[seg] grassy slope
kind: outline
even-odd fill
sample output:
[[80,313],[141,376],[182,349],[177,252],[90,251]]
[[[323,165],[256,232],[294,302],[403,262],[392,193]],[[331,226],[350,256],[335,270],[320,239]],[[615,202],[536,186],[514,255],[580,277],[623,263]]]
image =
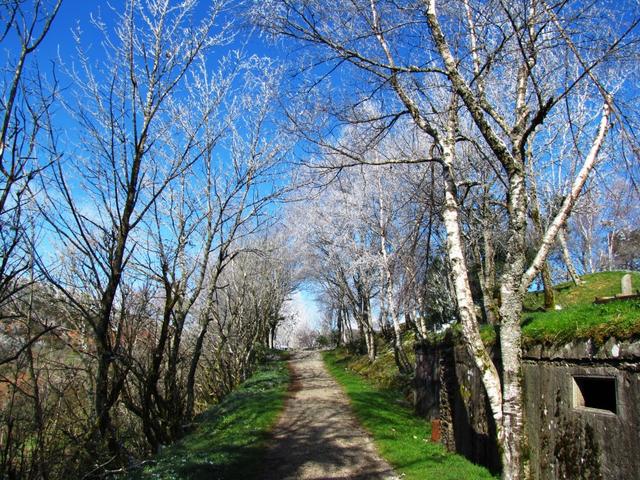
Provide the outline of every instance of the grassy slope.
[[[375,385],[382,390],[393,390],[400,391],[406,394],[411,391],[411,383],[413,376],[403,376],[399,371],[394,358],[393,350],[379,340],[378,355],[375,362],[371,362],[366,355],[359,356],[351,358],[349,362],[348,369],[368,379],[370,383]],[[415,363],[415,354],[413,348],[414,338],[412,334],[404,337],[403,342],[407,356],[411,364]]]
[[[575,339],[593,338],[597,343],[603,343],[608,337],[615,337],[619,339],[627,339],[640,336],[640,300],[625,300],[599,305],[593,304],[595,297],[610,296],[620,293],[621,279],[625,272],[603,272],[583,276],[584,285],[577,287],[570,283],[565,283],[555,286],[556,302],[563,308],[557,311],[525,313],[523,317],[523,332],[527,340],[531,342],[561,343]],[[533,308],[540,306],[543,301],[543,293],[531,293],[525,301],[526,307]],[[632,272],[634,289],[640,289],[640,273]]]
[[213,407],[198,417],[196,429],[177,443],[167,448],[157,457],[154,465],[145,468],[143,472],[132,478],[147,479],[225,479],[256,478],[260,470],[265,446],[270,431],[283,407],[289,380],[289,373],[284,360],[274,360],[260,367],[258,371],[218,405]]
[[[414,415],[400,393],[395,390],[380,388],[349,369],[351,365],[358,367],[358,359],[354,360],[341,350],[324,353],[325,362],[333,376],[341,383],[349,397],[356,415],[361,423],[371,434],[381,454],[395,469],[397,473],[407,480],[416,479],[460,480],[489,479],[494,478],[487,470],[468,461],[464,457],[446,452],[442,445],[430,441],[430,426],[422,419]],[[389,362],[382,358],[372,365],[371,371],[389,371]]]
[[[621,278],[627,272],[602,272],[581,277],[585,284],[577,287],[569,282],[560,284],[554,287],[556,304],[561,306],[561,310],[542,312],[530,312],[543,305],[543,292],[533,292],[526,295],[524,304],[525,310],[522,323],[525,344],[541,343],[550,344],[561,344],[576,339],[592,339],[598,344],[603,344],[610,336],[622,340],[640,337],[640,300],[623,300],[601,305],[593,304],[595,297],[612,296],[620,293]],[[484,326],[482,330],[483,340],[488,344],[495,341],[495,333],[492,328]],[[640,272],[632,272],[632,278],[634,291],[640,289]]]

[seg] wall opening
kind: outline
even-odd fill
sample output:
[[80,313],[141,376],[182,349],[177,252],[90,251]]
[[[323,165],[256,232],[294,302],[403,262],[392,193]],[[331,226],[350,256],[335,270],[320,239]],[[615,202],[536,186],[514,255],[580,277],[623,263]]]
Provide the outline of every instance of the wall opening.
[[616,377],[595,377],[577,376],[573,377],[574,403],[574,407],[579,408],[587,408],[601,410],[617,414]]

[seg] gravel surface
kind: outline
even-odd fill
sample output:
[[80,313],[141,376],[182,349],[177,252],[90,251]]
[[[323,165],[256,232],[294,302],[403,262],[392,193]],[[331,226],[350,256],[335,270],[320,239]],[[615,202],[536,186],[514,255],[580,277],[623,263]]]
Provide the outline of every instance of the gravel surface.
[[284,410],[274,430],[274,438],[265,462],[263,480],[298,479],[396,479],[391,467],[379,456],[371,439],[354,418],[346,395],[325,368],[320,353],[316,351],[295,352],[290,362],[292,374],[292,391]]

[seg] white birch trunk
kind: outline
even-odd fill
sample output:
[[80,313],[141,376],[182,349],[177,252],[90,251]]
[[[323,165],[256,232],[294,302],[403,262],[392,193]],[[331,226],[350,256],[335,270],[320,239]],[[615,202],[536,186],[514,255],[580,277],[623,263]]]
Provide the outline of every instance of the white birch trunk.
[[500,286],[502,302],[500,308],[500,341],[502,365],[503,395],[502,399],[503,415],[503,437],[501,446],[503,472],[502,479],[520,479],[523,471],[523,459],[522,454],[525,441],[523,415],[521,357],[521,329],[520,325],[523,300],[523,294],[519,287],[525,267],[525,240],[527,205],[524,177],[524,171],[512,171],[509,180],[509,238],[507,246],[507,256]]
[[562,253],[563,257],[569,276],[574,284],[578,286],[582,283],[578,275],[571,258],[565,234],[566,230],[566,225],[558,231],[558,240],[561,246]]
[[585,160],[581,168],[572,185],[569,193],[566,197],[560,209],[549,226],[543,237],[541,245],[532,263],[524,274],[520,290],[524,293],[540,270],[555,240],[556,236],[565,223],[587,179],[589,174],[593,169],[596,163],[598,154],[603,144],[610,125],[610,109],[608,101],[604,101],[603,111],[597,135]]
[[423,304],[422,295],[418,300],[418,309],[419,313],[417,316],[417,326],[422,340],[426,339],[428,334],[428,330],[427,326],[426,321],[422,312],[424,312],[424,308]]
[[387,240],[386,233],[387,229],[386,220],[387,216],[383,206],[383,190],[380,177],[378,178],[379,200],[379,214],[380,246],[384,273],[383,274],[382,285],[385,293],[388,312],[391,316],[394,335],[394,352],[396,359],[397,366],[401,372],[405,372],[409,370],[409,363],[402,347],[402,335],[398,312],[398,306],[393,293],[393,279],[391,261],[387,252]]
[[448,138],[442,148],[443,154],[445,185],[445,203],[443,213],[443,221],[447,234],[447,241],[446,246],[461,324],[463,340],[467,347],[481,375],[497,430],[498,443],[502,445],[503,432],[502,421],[502,389],[499,374],[482,341],[476,316],[463,249],[463,240],[460,227],[459,208],[455,192],[455,182],[452,176],[452,171],[455,153],[454,148],[455,125],[451,125]]

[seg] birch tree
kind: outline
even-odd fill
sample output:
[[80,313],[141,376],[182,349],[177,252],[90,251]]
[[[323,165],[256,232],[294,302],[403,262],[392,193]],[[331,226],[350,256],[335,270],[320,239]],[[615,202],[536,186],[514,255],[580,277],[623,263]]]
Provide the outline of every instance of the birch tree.
[[[417,334],[426,336],[428,328],[424,309],[425,291],[430,259],[425,260],[423,255],[430,256],[434,230],[434,217],[438,214],[431,203],[421,193],[429,171],[419,172],[417,166],[403,165],[378,166],[360,170],[351,170],[340,174],[338,179],[318,195],[316,207],[298,213],[306,224],[296,227],[305,233],[312,265],[309,277],[319,283],[323,292],[331,297],[330,305],[335,311],[341,331],[346,316],[343,305],[361,305],[360,291],[364,277],[371,293],[369,315],[357,308],[352,311],[369,351],[374,342],[366,337],[370,327],[361,318],[369,318],[372,311],[378,311],[379,327],[389,336],[399,370],[404,373],[412,371],[403,343],[403,320],[406,327],[414,326],[414,313],[420,303],[422,310],[417,316]],[[374,164],[374,157],[399,148],[399,141],[390,141],[382,147],[373,150],[365,157]],[[348,158],[329,158],[328,162],[339,166],[341,160],[349,162]],[[294,225],[300,221],[290,220]]]

